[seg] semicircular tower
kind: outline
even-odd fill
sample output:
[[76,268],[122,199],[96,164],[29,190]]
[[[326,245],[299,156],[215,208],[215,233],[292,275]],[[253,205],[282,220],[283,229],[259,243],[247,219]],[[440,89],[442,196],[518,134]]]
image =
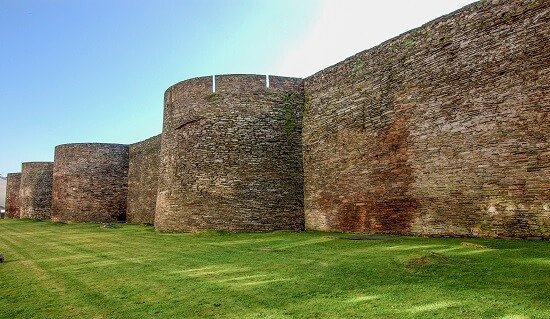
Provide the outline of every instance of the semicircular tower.
[[20,218],[20,191],[21,173],[7,173],[6,196],[6,216],[9,218]]
[[39,219],[49,219],[51,215],[52,187],[52,178],[53,162],[27,162],[22,164],[22,168],[20,186],[20,193],[19,197],[20,203],[20,218]]
[[128,169],[128,146],[120,144],[88,143],[61,144],[55,148],[53,176],[53,189],[52,220],[67,222],[101,222],[124,221],[126,216],[127,179]]
[[223,75],[223,76],[195,78],[181,82],[169,88],[165,94],[164,118],[155,223],[156,229],[162,231],[194,231],[210,229],[236,231],[265,231],[285,229],[303,229],[303,180],[301,138],[301,123],[303,103],[302,79],[254,75]]

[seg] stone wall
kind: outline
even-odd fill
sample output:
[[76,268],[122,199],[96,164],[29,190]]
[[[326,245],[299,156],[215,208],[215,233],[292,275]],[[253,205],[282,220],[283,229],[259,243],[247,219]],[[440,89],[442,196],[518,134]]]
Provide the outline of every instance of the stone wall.
[[6,216],[9,218],[20,218],[20,191],[21,173],[7,173],[6,200],[6,207],[5,205]]
[[130,145],[129,150],[128,192],[127,209],[127,222],[133,223],[154,224],[155,209],[158,186],[158,173],[160,158],[161,135],[157,135],[141,142]]
[[66,144],[57,146],[55,150],[53,178],[53,212],[52,217],[53,221],[74,222],[101,222],[124,221],[126,217],[127,183],[128,167],[128,146],[119,144],[83,143],[77,144]]
[[28,162],[22,164],[22,168],[20,186],[20,218],[39,219],[50,219],[51,215],[52,189],[52,178],[53,162]]
[[270,87],[266,89],[266,77],[257,75],[225,75],[215,77],[216,92],[212,94],[212,77],[196,78],[181,82],[169,88],[165,94],[164,120],[155,225],[160,231],[191,231],[209,229],[240,231],[263,231],[281,229],[303,229],[303,182],[301,140],[301,123],[303,99],[301,79],[277,77],[269,77]]
[[479,236],[550,237],[550,113],[550,1],[529,1],[484,1],[473,4],[354,56],[305,79],[306,104],[304,112],[304,152],[306,229],[434,235]]
[[[56,147],[53,171],[53,219],[59,221],[102,222],[125,220],[128,207],[128,222],[153,223],[159,231],[192,231],[210,229],[238,231],[265,231],[283,229],[306,229],[448,236],[529,237],[550,238],[550,94],[550,2],[539,0],[488,0],[475,3],[358,54],[305,79],[270,77],[255,75],[227,75],[186,80],[169,88],[165,94],[163,135],[129,146],[116,144],[67,144]],[[52,163],[24,163],[19,189],[16,174],[8,174],[8,216],[47,219],[50,215]]]

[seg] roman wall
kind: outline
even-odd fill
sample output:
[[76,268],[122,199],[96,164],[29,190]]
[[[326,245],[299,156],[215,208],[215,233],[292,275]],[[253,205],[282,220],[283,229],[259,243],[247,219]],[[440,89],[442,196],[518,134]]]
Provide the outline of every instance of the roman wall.
[[19,199],[20,203],[20,218],[36,219],[40,220],[45,219],[49,219],[51,215],[52,187],[52,178],[53,162],[27,162],[22,164]]
[[157,135],[143,141],[129,145],[128,191],[127,206],[127,222],[131,223],[154,224],[155,211],[158,183],[158,174],[160,158],[161,135]]
[[305,187],[305,216],[307,229],[449,236],[550,237],[550,83],[550,1],[479,1],[478,2],[353,56],[306,79],[303,135]]
[[303,93],[301,79],[269,76],[269,86],[266,77],[258,75],[223,75],[223,76],[195,78],[178,83],[166,90],[155,225],[156,229],[162,231],[194,231],[208,229],[239,231],[265,231],[281,229],[302,229],[304,221],[302,203],[303,198],[302,183],[303,179],[301,141]]
[[254,75],[225,75],[190,79],[173,85],[165,92],[163,133],[133,145],[83,143],[59,145],[55,150],[55,163],[24,163],[21,175],[8,174],[7,216],[42,219],[51,217],[55,221],[94,222],[124,221],[151,224],[161,231],[197,231],[201,230],[258,231],[311,229],[315,230],[451,236],[550,238],[550,49],[550,2],[539,0],[508,1],[490,0],[474,3],[358,54],[304,79]]
[[124,221],[126,217],[126,205],[128,189],[128,160],[129,146],[120,144],[84,143],[58,145],[55,149],[53,175],[53,187],[52,220],[66,222],[101,222]]
[[7,173],[6,198],[6,203],[5,210],[7,218],[20,218],[20,191],[21,173]]

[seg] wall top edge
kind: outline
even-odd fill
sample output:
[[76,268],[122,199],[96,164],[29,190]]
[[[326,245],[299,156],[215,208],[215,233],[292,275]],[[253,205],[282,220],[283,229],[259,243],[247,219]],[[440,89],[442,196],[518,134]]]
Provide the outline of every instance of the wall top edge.
[[55,149],[62,148],[79,147],[100,148],[104,147],[109,148],[123,148],[128,147],[128,144],[112,143],[95,143],[91,142],[89,143],[71,143],[61,144],[56,146]]
[[21,172],[10,172],[12,173],[7,173],[6,177],[16,176],[20,176],[21,174]]
[[503,2],[500,0],[495,0],[491,1],[479,1],[469,4],[449,13],[438,17],[423,24],[422,25],[399,34],[376,45],[356,53],[338,62],[324,68],[303,79],[306,84],[311,81],[336,68],[359,58],[369,52],[379,50],[391,45],[397,41],[410,35],[414,34],[422,29],[429,28],[439,23],[445,22],[460,14],[475,10],[479,10],[479,8],[494,5],[493,2],[498,3]]
[[145,142],[147,142],[156,139],[160,139],[162,135],[162,133],[160,133],[158,134],[145,139],[139,141],[134,143],[130,144],[130,146],[133,146],[141,144]]
[[302,78],[275,75],[265,74],[219,74],[217,75],[212,75],[196,77],[186,79],[176,83],[170,86],[166,91],[167,92],[177,87],[182,86],[189,85],[195,83],[207,83],[212,86],[213,77],[215,77],[216,82],[222,82],[229,78],[235,78],[244,80],[259,81],[264,83],[268,75],[270,82],[275,81],[282,80],[299,82],[303,80]]
[[47,161],[36,161],[34,162],[24,162],[23,161],[22,166],[32,166],[49,165],[53,164],[53,162]]

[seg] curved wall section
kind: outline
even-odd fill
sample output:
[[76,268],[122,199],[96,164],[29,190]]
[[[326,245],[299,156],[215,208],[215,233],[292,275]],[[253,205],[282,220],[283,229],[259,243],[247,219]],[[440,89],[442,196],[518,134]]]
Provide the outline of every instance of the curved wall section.
[[303,183],[301,141],[301,122],[303,99],[302,79],[278,77],[270,77],[270,87],[266,89],[266,77],[258,75],[216,75],[216,92],[212,94],[212,77],[205,77],[192,79],[178,83],[166,91],[155,227],[162,231],[192,231],[210,229],[238,231],[266,231],[280,229],[303,229]]
[[333,231],[354,231],[455,236],[540,237],[550,238],[550,131],[548,127],[550,120],[550,57],[548,46],[550,7],[548,1],[511,1],[498,0],[478,2],[361,53],[305,79],[306,104],[304,114],[304,152],[306,228]]
[[53,176],[53,210],[52,219],[56,221],[71,222],[101,222],[124,221],[126,216],[128,160],[128,146],[119,144],[85,143],[59,145],[55,149]]
[[51,215],[52,189],[52,180],[53,162],[30,162],[22,164],[21,180],[20,185],[20,218],[39,219],[49,219]]
[[20,191],[21,173],[7,173],[6,196],[6,208],[5,206],[6,213],[7,218],[20,218]]
[[133,223],[154,224],[156,200],[158,187],[158,172],[160,157],[161,135],[157,135],[141,142],[130,145],[129,150],[128,192],[127,209],[127,222]]

